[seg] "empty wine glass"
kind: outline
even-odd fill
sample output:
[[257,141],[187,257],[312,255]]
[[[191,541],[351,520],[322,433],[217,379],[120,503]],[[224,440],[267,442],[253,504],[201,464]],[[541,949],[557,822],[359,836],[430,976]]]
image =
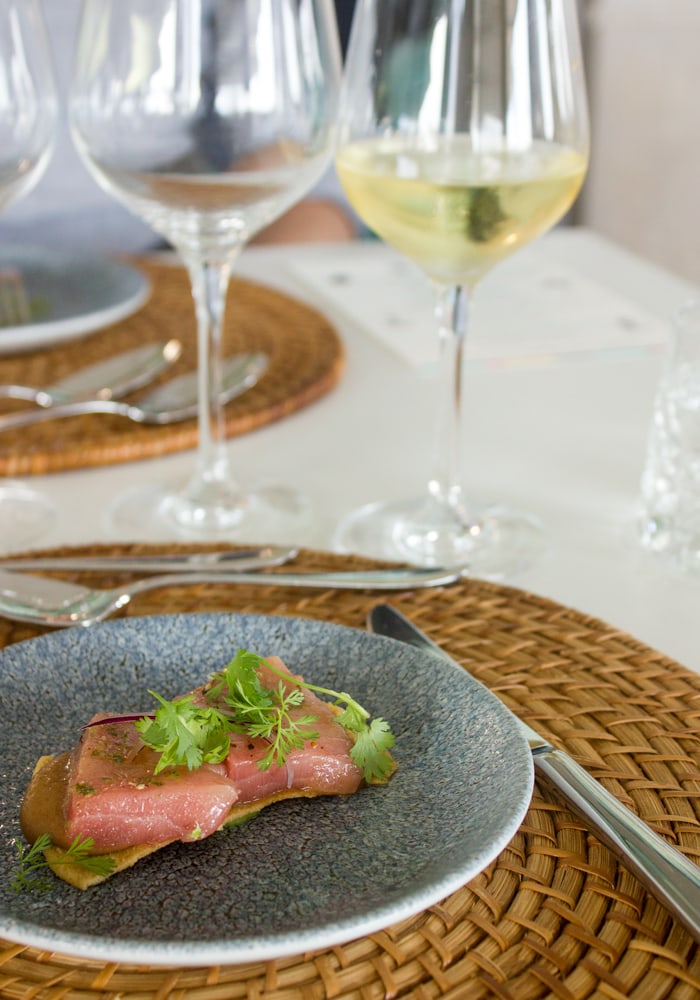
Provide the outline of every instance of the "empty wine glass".
[[174,245],[190,274],[197,318],[200,400],[198,457],[194,474],[183,489],[166,485],[152,492],[138,490],[119,501],[113,515],[119,525],[183,535],[231,536],[240,530],[278,537],[293,535],[306,513],[305,499],[282,487],[246,488],[233,478],[225,441],[225,427],[219,398],[221,385],[221,337],[225,297],[234,262],[249,239],[299,200],[321,176],[329,164],[340,77],[340,52],[332,0],[84,0],[71,99],[71,125],[75,146],[99,184]]
[[420,564],[466,565],[473,574],[499,577],[527,563],[541,546],[540,528],[534,519],[500,507],[474,511],[466,498],[460,471],[461,447],[459,434],[463,358],[470,296],[489,269],[553,226],[571,206],[583,181],[588,159],[588,121],[575,0],[359,0],[353,24],[339,111],[336,166],[350,202],[374,232],[418,265],[433,282],[441,350],[443,411],[438,422],[435,469],[424,496],[399,502],[374,503],[354,513],[338,528],[337,545],[344,550],[408,560]]
[[[57,100],[49,45],[39,0],[0,0],[0,212],[31,190],[44,172],[52,153],[57,117]],[[49,498],[25,483],[0,479],[0,544],[6,549],[19,546],[36,537],[48,528],[55,515],[55,507]],[[6,275],[8,281],[22,281],[21,274]]]

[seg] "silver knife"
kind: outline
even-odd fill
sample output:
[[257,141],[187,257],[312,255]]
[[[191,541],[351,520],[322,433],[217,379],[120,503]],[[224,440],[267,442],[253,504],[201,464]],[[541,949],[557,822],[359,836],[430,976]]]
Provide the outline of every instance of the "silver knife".
[[[529,743],[537,772],[553,786],[596,835],[683,924],[696,940],[700,942],[700,868],[656,833],[643,821],[621,803],[567,754],[555,748],[522,720],[518,721]],[[397,639],[454,663],[448,655],[398,611],[388,605],[377,605],[368,614],[368,627],[372,632]]]
[[100,572],[136,572],[140,573],[163,572],[241,572],[282,565],[295,558],[298,553],[297,548],[268,545],[261,547],[227,551],[195,552],[172,555],[143,555],[127,556],[107,555],[99,556],[31,557],[19,559],[0,559],[0,569],[19,571],[42,570],[58,570]]
[[166,342],[150,343],[113,356],[83,368],[46,387],[36,387],[20,384],[0,384],[0,397],[25,400],[46,408],[62,403],[94,398],[105,399],[115,399],[130,393],[154,380],[156,376],[179,359],[183,348],[178,340],[172,339]]

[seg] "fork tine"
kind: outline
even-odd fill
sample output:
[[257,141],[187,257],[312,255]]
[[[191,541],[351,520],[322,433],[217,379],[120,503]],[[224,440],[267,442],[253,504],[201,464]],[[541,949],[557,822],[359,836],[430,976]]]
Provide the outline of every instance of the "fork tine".
[[31,320],[31,310],[29,300],[21,273],[15,268],[7,267],[0,269],[0,326],[12,326],[27,323]]

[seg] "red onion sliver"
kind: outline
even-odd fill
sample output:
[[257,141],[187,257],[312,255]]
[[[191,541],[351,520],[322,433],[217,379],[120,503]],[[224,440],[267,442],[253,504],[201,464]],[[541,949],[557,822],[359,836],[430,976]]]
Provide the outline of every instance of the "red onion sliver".
[[112,716],[90,722],[81,727],[84,730],[91,727],[109,724],[115,724],[127,722],[138,721],[143,718],[154,719],[156,715],[148,713],[142,713],[138,714],[133,714],[117,716]]

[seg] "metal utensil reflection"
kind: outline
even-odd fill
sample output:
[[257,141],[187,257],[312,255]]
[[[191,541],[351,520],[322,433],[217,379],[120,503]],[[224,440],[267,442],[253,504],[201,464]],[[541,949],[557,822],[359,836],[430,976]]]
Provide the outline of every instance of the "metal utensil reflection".
[[[107,399],[92,399],[57,405],[44,409],[7,415],[0,418],[0,433],[50,420],[85,414],[111,414],[124,417],[138,423],[162,425],[175,423],[196,417],[198,411],[197,372],[189,372],[160,385],[137,403]],[[250,352],[227,358],[223,366],[221,400],[225,404],[254,386],[266,369],[268,363],[266,355],[259,352]]]
[[147,344],[113,356],[83,368],[47,386],[41,387],[17,383],[0,384],[0,398],[16,399],[31,402],[42,407],[49,407],[92,399],[118,399],[146,385],[181,357],[182,346],[178,340],[172,339],[164,342]]

